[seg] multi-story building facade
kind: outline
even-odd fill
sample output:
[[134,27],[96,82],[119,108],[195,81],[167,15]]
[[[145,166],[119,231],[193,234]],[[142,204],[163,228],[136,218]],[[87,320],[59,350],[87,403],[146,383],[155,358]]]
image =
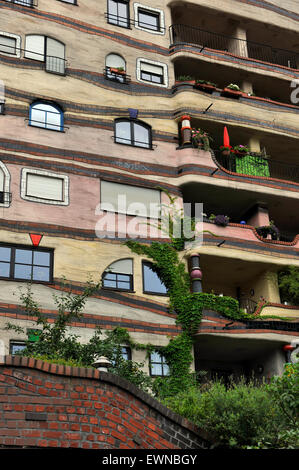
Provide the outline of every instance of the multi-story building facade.
[[[0,0],[0,65],[3,94],[0,121],[1,170],[0,271],[0,314],[2,353],[14,352],[27,337],[3,329],[8,320],[29,329],[35,324],[21,311],[17,291],[31,279],[33,293],[44,311],[53,319],[56,313],[52,295],[60,290],[64,277],[76,292],[85,286],[90,274],[95,281],[103,277],[102,289],[87,301],[82,319],[71,328],[87,342],[97,325],[104,330],[119,326],[125,327],[136,341],[164,345],[180,331],[173,314],[169,312],[167,292],[152,271],[148,260],[134,254],[122,242],[129,234],[117,224],[118,236],[113,236],[113,217],[109,204],[117,203],[118,195],[125,194],[128,203],[140,201],[145,211],[151,203],[168,202],[163,189],[176,196],[181,203],[203,203],[205,232],[203,244],[186,248],[182,254],[187,267],[191,255],[200,256],[203,291],[236,298],[248,312],[257,312],[256,321],[232,322],[212,312],[205,312],[194,346],[194,366],[196,370],[208,370],[210,374],[255,373],[267,377],[280,372],[286,359],[284,346],[298,339],[299,306],[285,305],[279,294],[277,271],[291,264],[299,267],[299,164],[297,147],[299,135],[299,96],[295,80],[299,79],[298,6],[296,0],[287,0],[282,8],[279,1],[211,0],[142,3],[126,0]],[[212,138],[211,149],[196,148],[190,137],[190,128],[201,128]],[[250,147],[246,157],[221,149],[225,127],[232,146],[243,145]],[[141,211],[135,231],[144,241],[151,242],[145,213]],[[279,239],[255,229],[269,224],[272,219],[280,230]],[[231,222],[226,226],[214,225],[211,214],[226,215]],[[134,222],[134,213],[128,206],[118,210],[126,222]],[[166,374],[167,367],[163,363],[152,366],[151,373]],[[133,351],[132,360],[145,361],[144,351]],[[262,298],[268,303],[259,314]],[[164,359],[155,356],[153,362]]]

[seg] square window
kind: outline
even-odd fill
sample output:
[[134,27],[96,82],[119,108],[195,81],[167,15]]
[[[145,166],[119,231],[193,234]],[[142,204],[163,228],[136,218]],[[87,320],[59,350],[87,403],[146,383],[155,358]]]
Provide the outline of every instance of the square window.
[[108,13],[107,15],[108,23],[122,27],[129,28],[130,24],[129,7],[129,1],[123,0],[108,0]]
[[0,35],[0,53],[3,53],[11,55],[16,55],[16,53],[17,39],[15,38],[3,35]]
[[11,341],[10,344],[10,354],[13,355],[17,354],[18,353],[26,348],[26,344],[25,342],[17,341]]
[[152,31],[160,31],[160,15],[158,12],[154,12],[140,8],[138,8],[138,25],[139,27],[144,29],[148,29]]
[[153,376],[165,376],[169,375],[169,368],[166,361],[165,357],[160,354],[160,353],[156,351],[157,352],[152,352],[150,355],[150,375]]

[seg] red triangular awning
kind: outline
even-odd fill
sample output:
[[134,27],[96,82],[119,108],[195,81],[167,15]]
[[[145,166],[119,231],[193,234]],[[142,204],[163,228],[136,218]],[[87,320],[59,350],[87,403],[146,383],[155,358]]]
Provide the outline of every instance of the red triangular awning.
[[42,235],[36,234],[30,234],[32,233],[29,234],[33,245],[36,246],[38,246],[42,238]]
[[230,147],[230,141],[228,131],[226,126],[224,127],[223,140],[223,146],[228,147]]

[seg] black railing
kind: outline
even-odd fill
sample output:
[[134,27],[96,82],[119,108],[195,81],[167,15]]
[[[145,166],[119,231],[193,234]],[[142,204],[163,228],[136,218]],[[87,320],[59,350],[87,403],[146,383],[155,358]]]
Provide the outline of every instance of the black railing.
[[45,65],[45,69],[46,71],[51,73],[65,75],[66,64],[66,60],[62,58],[51,56],[46,56]]
[[256,43],[252,41],[240,39],[225,35],[211,32],[192,26],[178,24],[178,25],[170,25],[170,40],[172,45],[183,44],[190,44],[198,46],[202,49],[207,48],[225,51],[235,55],[249,58],[280,65],[290,68],[297,69],[299,66],[299,53],[277,48],[264,44]]
[[257,302],[251,299],[247,298],[243,298],[239,299],[239,307],[249,314],[253,314],[255,311],[257,307]]
[[105,67],[104,71],[104,75],[106,79],[114,81],[121,83],[127,84],[130,82],[131,78],[131,77],[124,72],[116,71],[114,71],[114,69],[110,67]]
[[28,7],[32,8],[37,6],[37,0],[3,0],[6,1],[8,3],[13,3],[19,5]]
[[274,160],[252,152],[250,155],[240,156],[231,153],[225,156],[221,151],[214,151],[215,156],[217,161],[220,166],[227,170],[237,174],[248,175],[259,177],[268,177],[295,182],[299,183],[299,166],[294,164]]
[[145,21],[140,21],[139,19],[135,20],[131,20],[129,16],[123,16],[107,12],[106,11],[105,16],[105,17],[108,23],[114,25],[126,28],[131,28],[131,26],[139,27],[147,30],[150,31],[162,33],[166,32],[165,31],[165,27],[160,24],[157,25],[157,27],[153,27],[153,24],[144,22]]

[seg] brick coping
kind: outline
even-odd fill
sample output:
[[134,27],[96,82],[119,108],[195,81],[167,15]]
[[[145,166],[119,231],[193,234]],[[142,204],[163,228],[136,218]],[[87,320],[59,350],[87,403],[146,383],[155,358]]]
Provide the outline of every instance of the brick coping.
[[3,366],[20,367],[38,370],[45,373],[77,378],[97,380],[108,383],[124,390],[130,393],[145,404],[159,413],[166,418],[190,431],[210,444],[215,443],[215,439],[206,432],[200,429],[185,418],[174,412],[147,393],[143,391],[127,380],[112,373],[100,371],[94,368],[68,366],[64,365],[53,364],[42,360],[24,356],[2,355],[0,358],[0,368]]

